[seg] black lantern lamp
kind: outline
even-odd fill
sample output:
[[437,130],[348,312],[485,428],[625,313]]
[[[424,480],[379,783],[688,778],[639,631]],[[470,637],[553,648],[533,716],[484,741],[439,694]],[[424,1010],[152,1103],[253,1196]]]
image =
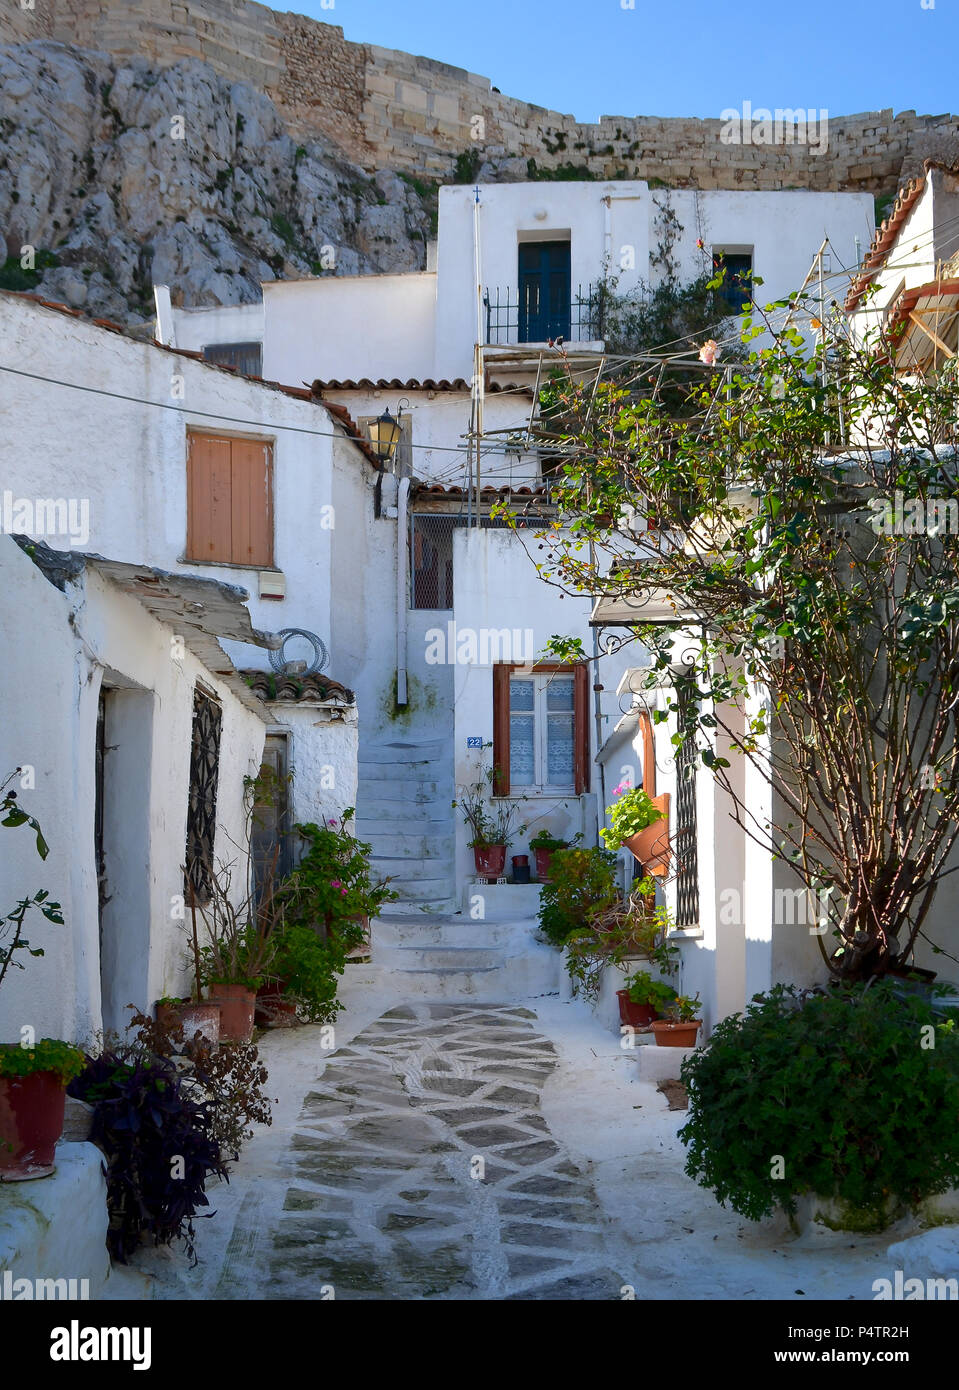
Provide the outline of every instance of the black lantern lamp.
[[392,461],[402,436],[402,401],[398,407],[398,416],[394,418],[387,409],[369,425],[370,442],[381,463],[387,465]]

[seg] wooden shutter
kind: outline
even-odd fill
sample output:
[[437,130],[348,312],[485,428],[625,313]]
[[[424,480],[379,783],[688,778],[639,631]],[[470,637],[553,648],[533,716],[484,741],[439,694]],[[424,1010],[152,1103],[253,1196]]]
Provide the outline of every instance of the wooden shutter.
[[493,675],[493,763],[494,771],[493,790],[495,795],[508,796],[510,791],[510,720],[509,715],[511,666],[504,664],[495,664],[492,669]]
[[188,438],[187,489],[187,558],[202,563],[231,563],[256,569],[273,566],[272,448],[266,441],[227,438],[191,433]]
[[589,667],[582,662],[574,668],[574,768],[575,791],[578,796],[589,790],[590,780],[590,747],[588,706],[589,702]]

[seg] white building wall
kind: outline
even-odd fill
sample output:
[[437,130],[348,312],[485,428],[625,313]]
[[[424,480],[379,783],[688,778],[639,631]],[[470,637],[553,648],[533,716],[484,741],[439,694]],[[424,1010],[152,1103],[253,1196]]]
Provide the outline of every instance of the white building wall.
[[[266,724],[190,652],[175,660],[171,631],[109,581],[87,568],[80,582],[61,594],[8,536],[0,538],[5,659],[0,666],[0,699],[5,715],[0,733],[0,766],[34,765],[37,790],[22,793],[23,806],[38,817],[51,848],[47,861],[41,862],[26,831],[6,831],[0,870],[0,902],[46,886],[62,905],[66,925],[57,927],[35,914],[27,936],[47,953],[6,977],[0,1000],[0,1036],[11,1039],[26,1022],[40,1035],[90,1042],[102,1027],[121,1028],[128,1022],[127,1003],[147,1010],[159,996],[189,991],[182,899],[194,686],[198,678],[216,692],[222,706],[215,859],[233,860],[244,833],[243,778],[259,768]],[[109,989],[101,1003],[97,875],[94,851],[96,721],[100,685],[110,687],[105,774],[107,904],[102,927]],[[24,614],[30,617],[29,639],[23,633]]]
[[201,352],[208,347],[219,344],[245,342],[263,342],[265,327],[264,305],[262,299],[256,303],[196,308],[174,308],[175,341],[172,345],[181,350]]
[[404,274],[317,278],[312,280],[271,282],[263,286],[266,317],[263,369],[264,378],[295,384],[321,379],[398,378],[403,380],[434,376],[434,327],[436,276],[430,272]]
[[[261,628],[304,627],[327,639],[331,629],[330,602],[334,524],[346,534],[354,519],[331,512],[334,424],[324,408],[148,344],[142,344],[8,294],[0,294],[0,360],[23,365],[44,382],[4,375],[0,381],[0,484],[18,498],[73,496],[89,507],[89,535],[77,546],[121,560],[217,578],[248,589],[253,625]],[[247,567],[201,564],[185,558],[187,429],[265,438],[273,443],[275,564],[286,577],[286,598],[280,601],[259,598],[259,570]],[[267,665],[266,652],[231,645],[229,649],[240,664]],[[50,534],[41,537],[55,549],[70,549],[70,536]],[[373,471],[354,449],[350,449],[356,469]],[[52,384],[56,380],[84,386],[83,392]],[[29,344],[29,366],[22,345]]]
[[[592,652],[592,632],[588,623],[592,602],[586,597],[563,597],[560,591],[538,579],[531,558],[517,537],[506,530],[463,530],[456,533],[454,544],[454,613],[439,615],[438,629],[445,634],[447,621],[454,617],[457,634],[519,628],[526,650],[539,657],[553,634],[580,638],[587,653]],[[592,760],[597,750],[592,690],[587,706],[591,746],[590,791],[581,797],[539,797],[519,803],[516,825],[528,824],[528,833],[516,833],[509,853],[528,853],[528,840],[543,826],[566,838],[582,832],[586,844],[597,843],[597,808],[602,816],[603,788],[600,771]],[[454,777],[457,788],[476,782],[480,763],[478,756],[466,743],[473,736],[490,744],[493,732],[492,665],[487,663],[450,665],[455,694],[453,705]],[[615,691],[628,660],[621,654],[600,659],[598,679],[603,685],[603,739],[621,714]],[[456,829],[458,889],[475,875],[472,851],[466,846],[469,834],[458,812]],[[483,756],[486,766],[492,761],[489,749]]]

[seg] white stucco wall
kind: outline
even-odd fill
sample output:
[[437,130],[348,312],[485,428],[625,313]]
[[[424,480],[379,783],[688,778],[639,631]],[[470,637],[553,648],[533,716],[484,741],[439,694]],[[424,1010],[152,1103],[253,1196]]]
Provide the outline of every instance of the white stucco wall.
[[[353,518],[331,513],[334,424],[328,412],[320,406],[153,346],[137,342],[8,294],[0,294],[0,363],[20,365],[46,382],[0,375],[0,482],[17,497],[73,497],[89,507],[89,537],[78,546],[117,559],[218,578],[248,589],[253,625],[269,630],[301,626],[327,639],[330,632],[331,563],[335,524],[348,533]],[[285,575],[286,597],[280,601],[259,598],[259,571],[248,567],[198,564],[185,558],[187,429],[268,439],[273,443],[275,564]],[[267,665],[266,652],[230,647],[239,664]],[[55,549],[70,549],[70,537],[50,533],[41,537]],[[373,471],[353,446],[348,446],[355,469]],[[84,392],[53,384],[56,380],[85,386]]]
[[199,352],[210,345],[241,342],[263,342],[265,319],[262,301],[249,304],[195,308],[176,308],[172,311],[176,337],[174,345],[180,349]]
[[[42,864],[24,832],[4,831],[0,884],[3,903],[43,885],[64,906],[63,928],[34,917],[28,935],[48,953],[7,978],[0,999],[0,1037],[13,1039],[24,1022],[46,1035],[88,1042],[104,1026],[115,1029],[127,1023],[126,1004],[148,1009],[156,998],[187,987],[182,901],[194,685],[199,678],[217,694],[222,707],[215,858],[233,860],[244,830],[243,777],[258,770],[266,724],[188,650],[175,660],[171,630],[148,614],[140,604],[90,568],[61,594],[11,539],[1,537],[0,562],[5,659],[0,668],[0,699],[5,715],[0,733],[0,766],[34,765],[37,790],[23,793],[23,805],[39,818],[51,848]],[[96,720],[100,685],[108,687],[105,776],[107,902],[102,923],[107,989],[101,1001],[98,901],[94,848]],[[29,638],[23,628],[30,614]]]
[[[553,634],[581,638],[585,651],[592,652],[592,634],[588,624],[591,605],[588,598],[565,597],[537,577],[532,560],[517,536],[506,530],[463,530],[456,532],[454,543],[454,614],[438,615],[436,626],[445,631],[447,619],[454,618],[458,634],[519,628],[523,634],[530,629],[529,649],[538,657]],[[469,737],[493,740],[492,668],[490,664],[454,664],[450,668],[455,689],[453,704],[455,781],[458,787],[477,781],[477,754],[466,745]],[[528,853],[528,839],[544,826],[563,836],[584,832],[584,843],[596,843],[597,806],[601,815],[603,792],[599,769],[590,761],[590,791],[581,797],[538,797],[519,803],[517,824],[529,824],[528,834],[517,833],[509,853]],[[604,737],[620,714],[615,690],[627,662],[622,654],[600,659],[598,680],[603,684]],[[466,844],[469,834],[460,817],[457,824],[457,888],[474,876],[473,856]],[[597,751],[592,690],[588,701],[591,759]]]
[[430,272],[400,274],[321,278],[297,281],[271,282],[263,286],[266,314],[263,375],[269,379],[298,384],[319,379],[399,378],[403,380],[434,376],[434,324],[436,275]]

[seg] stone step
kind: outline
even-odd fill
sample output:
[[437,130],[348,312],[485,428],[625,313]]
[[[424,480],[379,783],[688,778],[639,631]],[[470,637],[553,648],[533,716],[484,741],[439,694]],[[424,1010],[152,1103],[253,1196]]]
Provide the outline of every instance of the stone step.
[[[445,877],[426,877],[418,876],[407,879],[394,875],[390,884],[391,888],[399,893],[401,899],[409,902],[446,903],[452,900],[455,889],[452,879]],[[378,867],[374,866],[377,873],[382,872]]]
[[537,951],[505,959],[501,965],[458,970],[455,966],[391,968],[388,973],[406,995],[438,999],[474,998],[487,1002],[509,1002],[558,992],[560,961],[558,954],[546,947],[539,947]]
[[452,862],[455,841],[447,826],[443,832],[432,835],[424,833],[418,825],[411,825],[408,832],[391,828],[360,834],[360,838],[371,840],[374,846],[374,855],[377,859],[386,858],[397,862],[442,859]]
[[404,764],[415,762],[427,762],[451,756],[451,742],[444,740],[427,740],[422,742],[399,742],[364,746],[361,761],[363,765]]
[[413,944],[377,948],[377,964],[404,970],[436,970],[469,971],[490,969],[504,966],[509,958],[503,946],[482,947],[467,945],[442,945],[424,946]]
[[375,845],[370,861],[375,873],[382,877],[389,876],[394,880],[394,888],[400,882],[410,882],[419,880],[424,876],[431,879],[443,878],[444,883],[448,883],[450,893],[454,893],[454,878],[450,855],[419,856],[379,853],[379,846]]
[[432,785],[437,788],[437,794],[443,794],[448,787],[452,798],[453,778],[443,776],[443,765],[436,760],[426,759],[413,762],[387,761],[380,763],[364,760],[358,761],[358,774],[360,790],[366,785],[378,786],[384,780],[404,782],[423,787]]
[[397,788],[397,795],[383,795],[379,789],[360,789],[358,794],[357,819],[369,821],[401,819],[413,815],[418,819],[447,821],[452,824],[453,816],[452,797],[448,800],[428,792],[396,782],[387,785]]

